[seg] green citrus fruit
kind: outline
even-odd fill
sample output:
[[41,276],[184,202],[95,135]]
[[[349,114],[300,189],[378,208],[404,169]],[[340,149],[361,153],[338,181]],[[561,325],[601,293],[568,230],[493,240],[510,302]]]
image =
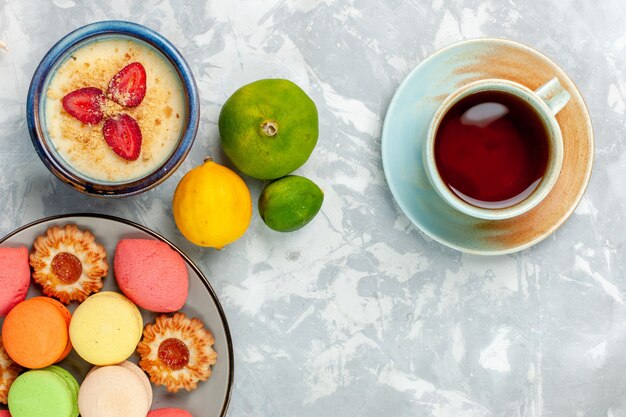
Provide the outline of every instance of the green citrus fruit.
[[265,187],[260,196],[258,206],[260,215],[267,226],[276,231],[285,232],[293,231],[303,227],[312,220],[321,208],[324,197],[322,190],[312,181],[301,176],[291,175],[272,182]]
[[318,113],[315,104],[302,89],[292,82],[284,79],[263,79],[241,87],[224,104],[219,117],[219,129],[222,147],[224,151],[238,169],[245,174],[258,179],[272,179],[279,178],[293,171],[306,162],[317,142],[318,136]]

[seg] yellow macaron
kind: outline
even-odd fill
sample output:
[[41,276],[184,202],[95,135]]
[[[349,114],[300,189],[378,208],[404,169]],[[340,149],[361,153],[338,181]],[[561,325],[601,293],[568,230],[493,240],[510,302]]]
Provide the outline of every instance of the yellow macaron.
[[131,356],[140,340],[143,329],[143,321],[138,308],[127,298],[117,292],[100,292],[86,299],[74,312],[69,328],[70,338],[75,350],[84,360],[95,365],[104,366],[123,362]]

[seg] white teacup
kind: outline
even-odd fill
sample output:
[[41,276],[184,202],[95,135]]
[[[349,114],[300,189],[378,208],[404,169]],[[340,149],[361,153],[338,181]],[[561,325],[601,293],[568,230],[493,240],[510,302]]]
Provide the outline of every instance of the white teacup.
[[[535,91],[522,85],[511,81],[500,79],[486,79],[470,83],[462,87],[451,94],[444,100],[435,113],[430,125],[427,138],[423,145],[423,162],[426,174],[437,193],[451,206],[457,210],[472,217],[490,220],[500,220],[518,216],[532,209],[546,197],[558,179],[563,160],[563,144],[561,131],[555,116],[569,101],[570,95],[561,85],[558,78],[554,78]],[[548,157],[545,171],[537,186],[529,190],[527,195],[522,195],[510,204],[505,201],[494,204],[492,208],[480,207],[472,204],[461,198],[451,190],[442,178],[437,167],[435,156],[435,144],[437,132],[444,117],[453,106],[461,100],[477,93],[490,91],[506,93],[517,97],[529,105],[529,109],[533,110],[545,129],[547,139]]]

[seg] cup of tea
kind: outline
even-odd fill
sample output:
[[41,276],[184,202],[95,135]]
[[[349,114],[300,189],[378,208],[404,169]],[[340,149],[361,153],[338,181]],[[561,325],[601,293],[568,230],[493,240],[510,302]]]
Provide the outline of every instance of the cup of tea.
[[470,216],[490,220],[500,220],[518,216],[532,209],[546,197],[556,182],[563,162],[563,144],[561,131],[555,116],[569,101],[570,95],[561,85],[558,78],[554,78],[535,91],[515,82],[502,79],[489,79],[472,82],[455,91],[445,99],[437,110],[429,127],[427,138],[424,142],[423,162],[426,173],[436,192],[453,208]]

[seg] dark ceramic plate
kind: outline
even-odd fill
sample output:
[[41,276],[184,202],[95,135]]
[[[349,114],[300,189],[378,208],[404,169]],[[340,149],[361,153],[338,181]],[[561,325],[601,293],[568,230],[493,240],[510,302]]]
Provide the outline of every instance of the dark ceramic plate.
[[[152,409],[174,407],[185,409],[199,417],[222,417],[226,415],[231,393],[234,373],[233,366],[233,353],[232,342],[226,318],[215,293],[207,279],[193,262],[181,251],[163,237],[145,227],[123,219],[101,215],[78,214],[50,217],[36,221],[17,230],[0,240],[0,246],[25,246],[30,249],[35,238],[45,232],[50,226],[61,226],[71,223],[76,224],[79,228],[90,230],[107,250],[110,271],[104,282],[104,290],[115,291],[119,290],[112,272],[113,254],[118,241],[125,238],[157,239],[167,243],[182,256],[186,263],[189,274],[189,296],[186,304],[181,311],[192,317],[198,317],[213,334],[215,338],[214,348],[218,354],[217,363],[212,367],[213,375],[205,382],[200,383],[197,389],[189,393],[183,390],[175,394],[167,393],[163,387],[153,386],[154,394]],[[91,367],[73,351],[60,365],[72,373],[80,384]],[[157,314],[142,310],[142,315],[145,323],[153,322]],[[39,286],[32,282],[28,297],[42,295]],[[76,308],[77,302],[69,305],[70,312]],[[139,357],[135,354],[130,360],[137,362]]]

